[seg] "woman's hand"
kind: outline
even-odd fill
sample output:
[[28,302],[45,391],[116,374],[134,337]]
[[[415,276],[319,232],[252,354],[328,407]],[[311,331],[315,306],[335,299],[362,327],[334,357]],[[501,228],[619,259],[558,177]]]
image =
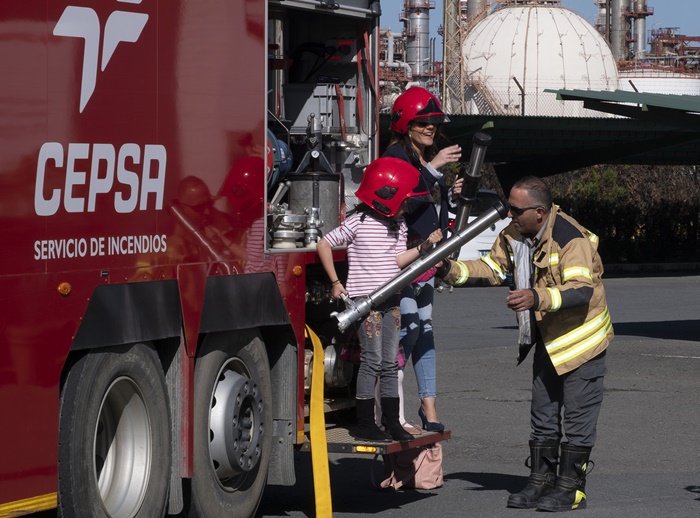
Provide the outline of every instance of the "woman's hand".
[[463,178],[457,178],[453,184],[451,189],[452,191],[452,199],[454,200],[461,194],[463,185]]
[[429,244],[433,244],[437,243],[442,240],[443,236],[442,231],[441,229],[437,229],[429,235],[427,241]]
[[439,169],[443,166],[449,163],[453,163],[459,161],[462,155],[460,146],[456,144],[451,146],[444,148],[438,152],[436,156],[430,161],[431,165],[436,169]]

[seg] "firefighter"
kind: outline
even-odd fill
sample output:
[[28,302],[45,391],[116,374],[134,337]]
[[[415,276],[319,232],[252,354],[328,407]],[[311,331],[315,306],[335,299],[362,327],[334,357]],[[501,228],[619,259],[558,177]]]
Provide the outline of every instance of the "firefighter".
[[526,486],[521,492],[510,495],[507,506],[514,508],[534,508],[545,511],[566,511],[586,507],[585,481],[589,468],[589,457],[596,438],[596,428],[603,397],[603,381],[606,370],[606,348],[614,336],[602,281],[603,266],[597,250],[598,238],[552,203],[552,193],[541,179],[530,176],[521,179],[513,186],[508,199],[511,224],[501,232],[488,255],[473,261],[444,261],[438,269],[438,275],[446,282],[457,286],[484,283],[499,285],[507,282],[511,287],[505,301],[508,308],[516,312],[519,326],[519,365],[534,346],[531,411],[530,460],[531,472]]

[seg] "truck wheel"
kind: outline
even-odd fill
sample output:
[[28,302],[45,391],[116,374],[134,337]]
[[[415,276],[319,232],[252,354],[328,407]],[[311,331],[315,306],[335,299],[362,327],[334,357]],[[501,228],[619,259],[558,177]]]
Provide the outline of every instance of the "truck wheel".
[[155,350],[146,344],[135,344],[91,352],[82,357],[70,368],[61,392],[59,435],[59,510],[61,516],[81,518],[149,518],[164,516],[167,504],[171,443],[168,399],[163,372]]
[[189,514],[190,518],[251,517],[255,513],[265,488],[272,441],[272,395],[268,358],[263,342],[255,330],[208,335],[198,353],[195,371],[194,410],[193,478],[191,482],[191,500]]

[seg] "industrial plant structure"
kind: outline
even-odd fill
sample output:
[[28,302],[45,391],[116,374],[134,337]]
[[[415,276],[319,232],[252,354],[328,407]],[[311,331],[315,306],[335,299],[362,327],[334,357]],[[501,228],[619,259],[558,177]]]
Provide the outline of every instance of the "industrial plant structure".
[[380,67],[381,108],[385,111],[389,109],[398,95],[407,88],[413,86],[420,86],[439,95],[439,80],[441,72],[435,57],[435,38],[431,38],[429,33],[430,11],[436,8],[434,0],[406,0],[398,18],[404,28],[399,32],[392,32],[391,28],[381,28]]
[[445,0],[442,23],[438,32],[443,36],[443,63],[434,63],[435,41],[429,39],[430,10],[435,8],[432,0],[405,0],[400,19],[404,26],[401,32],[384,31],[381,60],[382,109],[388,109],[398,93],[415,84],[428,88],[441,97],[447,111],[453,114],[600,116],[598,112],[583,109],[582,103],[560,102],[544,89],[623,90],[646,92],[700,95],[700,37],[681,35],[676,28],[661,28],[647,31],[647,18],[655,13],[645,0],[591,0],[599,7],[594,26],[574,12],[561,6],[560,0]]
[[617,67],[609,46],[595,28],[571,10],[558,7],[558,2],[513,2],[480,19],[466,35],[462,46],[463,72],[465,79],[464,100],[467,114],[576,116],[601,116],[596,112],[585,111],[581,103],[557,101],[551,93],[544,93],[545,89],[615,90],[619,83]]

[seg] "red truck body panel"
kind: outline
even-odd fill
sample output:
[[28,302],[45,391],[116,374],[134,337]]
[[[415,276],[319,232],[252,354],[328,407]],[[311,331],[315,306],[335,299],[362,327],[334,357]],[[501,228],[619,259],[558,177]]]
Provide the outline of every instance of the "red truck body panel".
[[[317,280],[326,281],[313,246],[273,250],[270,208],[271,132],[268,128],[277,121],[277,139],[306,150],[306,112],[321,92],[328,111],[322,130],[336,173],[358,183],[363,169],[378,152],[378,103],[376,98],[378,15],[372,1],[340,0],[335,12],[307,0],[288,6],[282,0],[4,0],[0,10],[0,411],[7,417],[0,428],[0,515],[9,503],[27,499],[45,499],[29,511],[57,505],[61,386],[73,358],[94,349],[130,343],[125,337],[174,342],[184,361],[178,374],[183,402],[178,418],[182,459],[173,459],[183,478],[193,477],[192,432],[195,363],[206,320],[205,304],[212,279],[241,276],[260,280],[249,285],[273,287],[269,306],[261,299],[266,292],[238,293],[230,298],[251,302],[249,321],[266,328],[280,342],[266,345],[268,351],[292,350],[297,372],[288,375],[296,386],[294,416],[277,395],[277,423],[296,422],[292,447],[304,440],[305,326],[311,268]],[[178,308],[164,317],[157,333],[137,327],[143,325],[129,303],[132,295],[167,285]],[[316,36],[335,52],[318,79],[295,72],[301,79],[292,79],[290,48],[303,49],[296,55],[300,62]],[[143,288],[123,291],[123,321],[110,319],[112,291],[104,290],[122,286]],[[123,335],[91,343],[101,325],[107,330],[124,324]],[[219,333],[259,326],[240,321]],[[342,219],[345,209],[341,184],[339,210],[332,216]],[[281,365],[291,357],[280,353],[275,359]],[[334,252],[338,262],[346,260],[343,250]],[[291,12],[298,26],[285,26]]]
[[[249,257],[231,263],[240,272],[286,270],[287,262],[304,260],[300,253],[264,259],[262,234],[249,231],[263,218],[265,189],[264,159],[266,75],[265,2],[215,2],[157,1],[119,2],[7,0],[0,13],[0,72],[2,76],[0,122],[0,212],[3,252],[0,256],[0,276],[7,295],[0,302],[0,405],[8,417],[0,432],[3,453],[0,457],[0,503],[56,491],[59,382],[62,368],[96,285],[182,277],[189,287],[181,290],[181,303],[194,345],[206,273],[212,258],[182,253],[172,235],[174,223],[168,209],[183,179],[193,176],[202,180],[212,195],[217,195],[226,181],[237,183],[235,175],[245,171],[255,179],[253,212],[237,218],[241,246]],[[300,334],[303,330],[304,276],[285,279],[287,301]],[[234,215],[233,200],[219,200],[222,212]],[[57,291],[64,282],[71,286],[69,295]]]

